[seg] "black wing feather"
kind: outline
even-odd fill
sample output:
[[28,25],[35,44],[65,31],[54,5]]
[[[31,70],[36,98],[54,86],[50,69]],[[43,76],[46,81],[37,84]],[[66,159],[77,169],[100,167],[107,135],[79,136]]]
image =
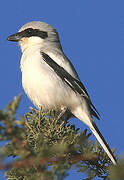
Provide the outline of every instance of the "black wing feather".
[[59,65],[51,58],[46,53],[42,52],[41,52],[43,59],[56,73],[75,93],[78,93],[86,99],[89,105],[92,115],[93,115],[97,118],[100,119],[99,116],[100,116],[94,105],[93,105],[87,92],[84,86],[81,82],[81,81],[78,80],[71,76],[64,68]]

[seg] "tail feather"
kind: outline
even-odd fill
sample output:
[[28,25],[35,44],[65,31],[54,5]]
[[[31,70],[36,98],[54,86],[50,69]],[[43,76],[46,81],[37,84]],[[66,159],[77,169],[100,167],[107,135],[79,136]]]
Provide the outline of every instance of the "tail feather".
[[[74,117],[76,117],[85,123],[91,130],[100,144],[101,144],[102,147],[107,154],[110,159],[113,163],[115,165],[117,164],[116,160],[110,148],[109,147],[109,146],[102,135],[95,123],[89,113],[88,114],[87,109],[85,109],[86,111],[83,111],[81,107],[77,107],[76,109],[72,111],[72,114],[76,116]],[[84,107],[86,107],[85,105]]]
[[93,133],[103,148],[104,150],[107,154],[110,159],[113,163],[115,165],[117,165],[117,162],[109,146],[105,140],[103,136],[96,125],[95,122],[92,122],[92,126],[94,126],[90,128]]

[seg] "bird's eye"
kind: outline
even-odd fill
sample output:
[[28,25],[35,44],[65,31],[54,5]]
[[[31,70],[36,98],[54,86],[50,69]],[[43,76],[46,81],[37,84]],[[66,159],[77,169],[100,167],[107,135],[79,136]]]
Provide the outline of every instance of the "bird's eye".
[[33,29],[31,28],[27,28],[29,29],[26,29],[27,34],[28,33],[32,33]]

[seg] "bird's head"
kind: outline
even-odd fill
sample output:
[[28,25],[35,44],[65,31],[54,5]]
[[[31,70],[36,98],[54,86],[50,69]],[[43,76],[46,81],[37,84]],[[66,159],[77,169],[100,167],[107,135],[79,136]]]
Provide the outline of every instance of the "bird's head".
[[43,22],[37,21],[34,21],[30,22],[21,27],[21,29],[16,33],[11,35],[6,39],[9,41],[19,42],[19,44],[21,47],[22,51],[23,51],[27,48],[33,46],[37,46],[35,45],[40,44],[41,47],[45,47],[46,45],[46,49],[50,44],[60,44],[60,43],[57,31],[51,26],[50,25]]

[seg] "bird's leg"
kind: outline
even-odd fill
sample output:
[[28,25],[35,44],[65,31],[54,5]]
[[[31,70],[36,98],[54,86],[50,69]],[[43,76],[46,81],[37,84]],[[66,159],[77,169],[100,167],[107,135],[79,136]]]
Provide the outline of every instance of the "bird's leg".
[[57,118],[58,121],[63,115],[64,115],[67,110],[67,106],[66,108],[65,106],[61,108],[61,111]]

